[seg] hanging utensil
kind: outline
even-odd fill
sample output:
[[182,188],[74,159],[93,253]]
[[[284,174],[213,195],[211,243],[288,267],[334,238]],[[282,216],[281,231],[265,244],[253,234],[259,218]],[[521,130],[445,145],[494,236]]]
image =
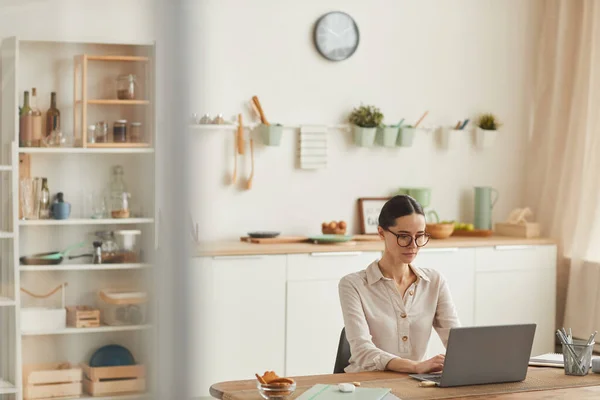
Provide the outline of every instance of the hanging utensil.
[[266,118],[263,110],[257,96],[253,96],[252,99],[259,113],[261,121],[264,125],[270,125]]
[[[238,142],[238,145],[234,144],[234,168],[232,176],[232,184],[235,184],[237,180],[237,159],[238,153],[239,148],[237,148],[239,144]],[[239,136],[239,131],[238,134]]]
[[428,111],[426,111],[417,122],[414,126],[414,128],[417,128],[418,126],[424,119],[428,114]]
[[249,191],[252,187],[253,180],[254,174],[254,159],[253,144],[253,140],[251,137],[250,142],[251,162],[251,173],[247,183],[247,188]]
[[244,131],[242,115],[241,112],[238,116],[237,140],[237,150],[238,154],[243,155],[245,154],[244,132]]

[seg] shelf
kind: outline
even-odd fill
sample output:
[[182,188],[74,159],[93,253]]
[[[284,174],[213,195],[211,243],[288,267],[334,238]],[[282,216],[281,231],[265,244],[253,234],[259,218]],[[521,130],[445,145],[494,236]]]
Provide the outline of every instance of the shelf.
[[149,224],[154,222],[154,218],[125,218],[121,219],[117,218],[97,219],[84,219],[70,218],[72,219],[60,220],[49,219],[47,220],[19,220],[19,226],[39,226],[62,225],[112,225],[135,224]]
[[12,171],[12,166],[8,165],[0,165],[0,171]]
[[150,153],[154,153],[154,148],[146,147],[107,147],[91,148],[73,147],[51,148],[35,148],[19,148],[19,153],[40,154],[131,154]]
[[101,149],[120,148],[126,149],[135,148],[149,148],[151,144],[145,143],[134,143],[128,142],[126,143],[89,143],[85,146],[88,148],[103,148]]
[[[92,105],[149,105],[151,101],[145,100],[130,100],[108,99],[93,99],[91,100],[87,100],[87,104]],[[81,105],[82,101],[81,100],[77,100],[76,103]]]
[[93,61],[118,61],[141,62],[148,62],[149,58],[147,57],[135,56],[92,56],[88,55],[86,60]]
[[0,231],[0,239],[7,239],[14,238],[14,233],[10,232],[2,231]]
[[[210,131],[227,130],[232,131],[238,128],[238,124],[191,124],[190,128],[194,130]],[[314,126],[324,126],[330,130],[348,130],[351,126],[347,124],[320,125],[318,124],[305,124],[303,125],[283,125],[283,129],[299,129],[303,126],[309,127]],[[244,125],[244,129],[249,130],[256,128],[260,124],[253,124],[249,125]]]
[[2,379],[0,379],[0,395],[5,394],[13,394],[17,393],[17,391],[16,387],[12,384]]
[[143,264],[138,264],[70,264],[48,265],[41,265],[31,266],[23,265],[19,267],[21,271],[82,271],[105,270],[123,270],[140,269],[151,268],[153,264]]
[[7,306],[13,306],[15,305],[15,301],[9,298],[0,296],[0,307]]
[[71,328],[69,327],[61,330],[45,331],[21,331],[22,336],[35,336],[58,335],[80,334],[93,333],[121,332],[130,331],[134,331],[147,330],[151,328],[151,325],[130,325],[126,326],[102,326],[94,328]]

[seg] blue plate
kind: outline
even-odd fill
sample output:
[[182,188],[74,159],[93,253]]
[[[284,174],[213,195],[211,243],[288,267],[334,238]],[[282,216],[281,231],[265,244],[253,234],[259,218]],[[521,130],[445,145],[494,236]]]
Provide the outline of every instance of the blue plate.
[[90,367],[124,366],[129,365],[135,365],[135,361],[133,356],[129,350],[122,346],[118,345],[107,345],[98,349],[92,356],[89,363]]

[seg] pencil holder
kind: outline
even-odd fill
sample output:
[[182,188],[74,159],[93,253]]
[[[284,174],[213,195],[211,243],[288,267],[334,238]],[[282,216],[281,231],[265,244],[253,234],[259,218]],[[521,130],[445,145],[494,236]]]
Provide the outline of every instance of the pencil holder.
[[562,349],[564,361],[564,369],[565,375],[584,376],[588,374],[590,368],[593,349],[594,344],[587,344],[587,342],[575,340],[573,344],[562,344]]
[[278,146],[280,145],[283,132],[283,125],[266,125],[262,124],[258,126],[258,128],[263,139],[263,143],[268,146]]

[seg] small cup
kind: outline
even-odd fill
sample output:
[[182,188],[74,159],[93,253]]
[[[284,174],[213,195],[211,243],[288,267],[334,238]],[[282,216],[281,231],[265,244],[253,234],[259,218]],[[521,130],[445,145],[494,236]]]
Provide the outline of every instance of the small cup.
[[564,369],[565,375],[584,376],[588,374],[590,368],[591,360],[594,344],[588,345],[586,341],[574,340],[574,344],[562,344],[562,349],[564,361]]
[[270,146],[278,146],[280,145],[283,132],[283,125],[267,125],[261,124],[259,127],[263,140],[264,144]]

